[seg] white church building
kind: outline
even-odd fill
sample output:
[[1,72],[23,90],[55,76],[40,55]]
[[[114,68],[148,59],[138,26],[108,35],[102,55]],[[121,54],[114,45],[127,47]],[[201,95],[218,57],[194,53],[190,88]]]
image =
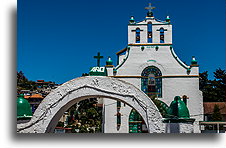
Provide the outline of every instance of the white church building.
[[[118,57],[117,67],[114,67],[111,60],[109,59],[106,64],[107,76],[117,78],[128,82],[144,92],[151,98],[155,98],[167,106],[172,102],[175,96],[180,96],[188,108],[190,115],[194,120],[191,133],[200,133],[199,122],[203,120],[203,100],[202,93],[199,89],[199,67],[194,57],[192,57],[191,64],[187,65],[181,61],[174,51],[172,37],[172,25],[168,15],[164,21],[155,18],[152,11],[153,7],[149,4],[147,16],[141,21],[135,21],[133,16],[130,18],[128,26],[128,45],[120,51],[116,53]],[[104,120],[103,118],[104,126],[104,133],[118,133],[141,132],[147,131],[145,125],[140,118],[138,113],[125,103],[109,99],[103,99]]]
[[[76,78],[65,83],[55,89],[43,99],[31,118],[28,122],[17,124],[17,133],[49,133],[53,132],[59,120],[62,116],[71,106],[80,101],[89,98],[99,98],[102,102],[103,106],[102,133],[140,133],[144,132],[155,133],[200,133],[199,122],[203,120],[203,98],[202,93],[199,89],[199,65],[193,56],[190,65],[187,65],[180,60],[174,51],[172,39],[172,25],[168,15],[164,21],[159,20],[155,18],[152,11],[153,7],[149,3],[147,15],[143,21],[136,22],[133,16],[130,18],[128,26],[128,45],[123,49],[116,53],[118,57],[116,68],[109,56],[105,67],[100,67],[100,58],[104,58],[99,54],[93,58],[97,58],[97,67],[91,68],[88,76]],[[17,112],[24,118],[31,117],[23,112]],[[17,101],[24,100],[22,95]],[[22,106],[19,102],[19,108]]]

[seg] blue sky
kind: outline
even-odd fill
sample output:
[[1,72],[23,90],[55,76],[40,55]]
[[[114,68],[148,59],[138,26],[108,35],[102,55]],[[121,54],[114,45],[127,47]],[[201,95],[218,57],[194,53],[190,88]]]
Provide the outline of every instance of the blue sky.
[[63,83],[74,78],[79,77],[84,73],[88,73],[90,67],[96,66],[96,61],[93,57],[99,52],[105,57],[101,61],[101,65],[105,65],[108,56],[112,57],[114,66],[116,63],[116,57],[115,53],[127,46],[127,25],[131,15],[134,15],[136,21],[140,21],[144,19],[147,11],[143,8],[150,2],[157,8],[154,11],[154,16],[161,20],[165,20],[166,15],[170,15],[171,21],[173,25],[173,40],[174,50],[181,60],[189,64],[192,56],[195,56],[200,66],[200,72],[209,71],[210,78],[213,78],[212,72],[219,68],[225,69],[225,0],[219,0],[155,0],[149,1],[147,0],[114,0],[114,1],[100,0],[90,1],[78,0],[19,0],[18,3],[17,21],[18,19],[17,36],[17,70],[24,72],[26,77],[30,80],[44,79],[46,81],[53,81],[57,83]]

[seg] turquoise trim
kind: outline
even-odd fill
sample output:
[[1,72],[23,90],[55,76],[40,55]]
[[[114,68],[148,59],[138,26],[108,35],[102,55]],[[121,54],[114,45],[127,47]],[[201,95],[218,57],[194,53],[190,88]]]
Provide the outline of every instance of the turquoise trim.
[[126,57],[120,65],[116,66],[115,70],[116,68],[116,70],[122,66],[128,58],[130,49],[129,46],[127,49],[128,53],[127,51],[127,56]]
[[174,51],[172,45],[170,48],[171,53],[176,60],[180,65],[186,69],[189,69],[189,66],[188,66],[181,61],[177,56]]
[[156,60],[149,60],[146,62],[156,62]]
[[172,25],[169,23],[165,23],[163,24],[151,24],[154,25]]
[[166,22],[155,18],[155,21],[162,23],[168,23]]
[[[128,24],[128,26],[136,26],[145,25],[149,25],[147,24]],[[168,23],[160,24],[151,24],[154,25],[171,25],[171,24],[167,22]]]
[[[171,25],[171,23],[169,22],[164,21],[157,19],[153,17],[146,17],[145,21],[148,20],[152,20],[156,21],[160,23],[163,23],[161,24],[151,24],[154,25]],[[137,24],[143,21],[136,21],[138,22],[134,22],[134,24],[127,24],[130,25],[134,25],[136,26],[141,25],[148,25],[146,24]]]

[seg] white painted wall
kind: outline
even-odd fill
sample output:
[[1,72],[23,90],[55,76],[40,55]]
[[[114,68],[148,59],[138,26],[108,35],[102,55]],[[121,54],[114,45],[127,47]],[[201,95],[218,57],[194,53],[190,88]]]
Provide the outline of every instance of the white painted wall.
[[[138,23],[135,25],[128,25],[128,44],[135,43],[135,33],[130,30],[134,30],[138,27],[142,30],[140,36],[141,35],[141,44],[147,43],[147,22],[152,21],[153,43],[160,43],[160,32],[156,31],[162,27],[168,30],[165,33],[165,43],[169,43],[169,45],[160,44],[156,45],[146,44],[148,45],[139,45],[138,43],[129,46],[130,48],[129,52],[127,52],[128,56],[127,60],[125,62],[121,62],[127,57],[125,56],[119,60],[121,61],[118,67],[116,76],[141,76],[142,71],[149,66],[154,66],[160,69],[163,76],[167,76],[162,78],[162,98],[158,98],[163,101],[169,105],[173,100],[175,96],[181,96],[186,95],[190,98],[188,101],[188,108],[192,117],[196,119],[194,129],[195,134],[200,132],[198,122],[203,120],[203,103],[203,99],[201,91],[199,91],[199,77],[198,79],[199,71],[199,67],[191,67],[183,63],[177,56],[172,48],[172,24],[167,25],[162,22],[158,21],[154,19],[148,19]],[[128,132],[128,126],[123,126],[128,124],[128,116],[131,110],[132,109],[127,106],[120,109],[128,115],[122,117],[123,119],[122,121],[123,125],[119,132]],[[119,78],[132,84],[141,90],[141,78]],[[118,132],[114,126],[105,127],[110,129],[107,129],[112,132]],[[112,116],[107,116],[105,120],[111,120]],[[192,68],[190,73],[187,72],[187,68]],[[155,46],[159,46],[158,50],[156,50]],[[108,111],[112,111],[113,109],[108,108]],[[188,77],[195,75],[197,77]],[[143,46],[144,50],[140,49]],[[175,77],[179,75],[181,77]]]

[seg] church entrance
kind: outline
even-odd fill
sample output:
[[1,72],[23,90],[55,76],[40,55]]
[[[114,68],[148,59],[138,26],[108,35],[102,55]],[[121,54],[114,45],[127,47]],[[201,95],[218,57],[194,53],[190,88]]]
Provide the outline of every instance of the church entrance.
[[53,132],[59,120],[66,110],[70,108],[74,104],[82,100],[90,98],[108,98],[120,101],[128,105],[136,110],[144,120],[147,127],[149,133],[165,133],[164,123],[162,123],[162,117],[156,106],[154,104],[149,97],[140,90],[131,84],[127,82],[114,78],[107,77],[103,76],[87,76],[74,79],[63,84],[49,94],[41,103],[36,110],[31,119],[28,123],[20,124],[17,125],[17,133],[49,133]]

